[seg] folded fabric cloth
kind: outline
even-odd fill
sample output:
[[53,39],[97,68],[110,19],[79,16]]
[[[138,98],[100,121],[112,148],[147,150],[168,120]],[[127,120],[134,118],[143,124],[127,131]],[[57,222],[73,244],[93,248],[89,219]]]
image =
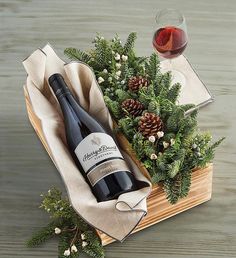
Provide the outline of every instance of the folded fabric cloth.
[[34,114],[39,119],[48,148],[47,149],[65,184],[71,204],[77,213],[86,221],[95,228],[103,232],[117,240],[122,241],[128,236],[147,212],[146,199],[151,191],[151,183],[140,171],[136,165],[124,150],[120,149],[129,167],[139,182],[141,189],[135,191],[122,194],[117,199],[98,203],[82,175],[76,166],[68,150],[66,142],[62,113],[58,103],[48,84],[48,78],[54,73],[61,73],[65,80],[83,108],[102,124],[110,135],[114,136],[112,133],[113,127],[113,123],[108,110],[104,102],[102,91],[97,83],[93,72],[86,64],[79,62],[72,62],[65,64],[56,54],[48,43],[43,49],[38,49],[22,62],[28,75],[25,86]]
[[[196,105],[196,109],[204,106],[212,102],[213,98],[211,94],[207,88],[200,79],[186,58],[182,55],[180,55],[180,56],[171,60],[171,69],[169,64],[169,60],[165,60],[161,62],[161,70],[164,71],[174,69],[172,70],[177,71],[177,78],[175,78],[175,72],[173,72],[173,78],[174,76],[172,83],[177,82],[181,82],[182,85],[180,95],[178,100],[179,104],[187,104],[191,103]],[[180,81],[178,81],[178,73],[182,74],[182,79],[180,75]]]

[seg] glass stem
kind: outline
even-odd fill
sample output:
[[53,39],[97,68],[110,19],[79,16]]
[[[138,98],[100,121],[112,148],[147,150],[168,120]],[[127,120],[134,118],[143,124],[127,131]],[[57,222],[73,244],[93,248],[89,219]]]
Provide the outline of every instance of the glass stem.
[[169,71],[172,71],[173,69],[172,59],[169,59]]

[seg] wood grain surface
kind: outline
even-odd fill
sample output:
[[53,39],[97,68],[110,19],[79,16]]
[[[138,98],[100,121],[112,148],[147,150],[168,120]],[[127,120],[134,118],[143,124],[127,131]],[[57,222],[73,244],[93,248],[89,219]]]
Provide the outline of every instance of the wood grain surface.
[[236,0],[197,0],[162,1],[158,0],[133,0],[127,1],[97,0],[47,0],[42,1],[32,0],[0,0],[0,148],[0,258],[27,257],[57,257],[57,241],[52,241],[40,248],[27,250],[24,243],[31,233],[47,223],[47,215],[38,209],[40,194],[53,185],[65,189],[59,175],[33,130],[27,118],[22,86],[27,76],[20,62],[38,47],[42,47],[49,41],[62,57],[64,47],[72,46],[87,50],[92,46],[91,41],[97,31],[101,32],[105,37],[111,37],[117,32],[123,40],[130,31],[137,31],[139,36],[136,46],[138,54],[145,55],[152,53],[151,39],[155,27],[154,18],[157,10],[166,7],[178,8],[186,15],[190,43],[184,53],[215,97],[215,102],[201,110],[199,116],[200,129],[212,131],[214,139],[223,135],[228,138],[219,149],[214,163],[213,194],[211,201],[142,231],[129,237],[124,243],[114,243],[106,247],[106,258],[172,258],[193,257],[202,258],[225,257],[236,257],[236,150],[236,139],[235,135],[236,125],[236,82]]

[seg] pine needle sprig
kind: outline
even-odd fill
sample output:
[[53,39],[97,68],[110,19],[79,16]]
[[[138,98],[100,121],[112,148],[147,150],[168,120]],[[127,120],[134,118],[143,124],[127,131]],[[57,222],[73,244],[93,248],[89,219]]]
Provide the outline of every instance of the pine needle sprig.
[[62,192],[55,188],[51,188],[46,195],[42,195],[43,199],[40,207],[50,214],[50,221],[47,226],[34,233],[30,240],[26,243],[28,247],[35,247],[40,245],[44,243],[48,240],[54,237],[58,237],[59,242],[58,245],[58,257],[61,258],[69,257],[73,258],[78,257],[82,253],[87,253],[90,257],[99,258],[104,258],[104,250],[102,246],[101,241],[96,232],[93,228],[89,225],[80,217],[78,215],[71,206],[68,199],[62,197]]
[[[193,168],[205,167],[213,160],[216,147],[223,141],[223,138],[212,144],[210,134],[198,132],[197,119],[198,110],[194,104],[179,105],[178,101],[181,89],[181,84],[177,83],[173,84],[172,72],[162,73],[160,69],[160,62],[158,56],[154,53],[147,57],[140,57],[136,55],[134,45],[138,34],[131,32],[123,46],[117,34],[112,40],[105,39],[99,35],[94,39],[95,47],[90,51],[85,53],[82,51],[65,51],[68,56],[72,58],[78,58],[89,61],[86,62],[93,68],[104,95],[105,102],[111,114],[118,125],[117,131],[122,132],[130,142],[139,159],[147,169],[152,178],[152,183],[160,183],[165,191],[167,198],[171,203],[175,203],[181,198],[187,196],[191,183],[191,176]],[[163,131],[158,134],[154,135],[154,143],[143,137],[139,130],[139,116],[134,119],[131,115],[121,108],[121,104],[126,99],[131,99],[139,101],[144,107],[142,114],[146,112],[153,113],[161,119],[164,125]],[[129,81],[131,77],[146,78],[149,82],[143,87],[141,84],[137,91],[133,91],[129,86]]]
[[75,48],[66,48],[64,51],[64,53],[68,58],[72,60],[76,60],[81,61],[86,63],[90,63],[91,59],[91,56],[85,52]]
[[135,32],[131,32],[128,36],[128,37],[125,44],[124,45],[123,50],[123,54],[125,55],[129,55],[131,52],[132,50],[133,52],[135,40],[137,39],[137,33]]
[[35,247],[42,244],[53,237],[55,228],[56,227],[54,222],[51,222],[45,227],[41,229],[36,233],[33,236],[27,243],[27,246],[30,247]]

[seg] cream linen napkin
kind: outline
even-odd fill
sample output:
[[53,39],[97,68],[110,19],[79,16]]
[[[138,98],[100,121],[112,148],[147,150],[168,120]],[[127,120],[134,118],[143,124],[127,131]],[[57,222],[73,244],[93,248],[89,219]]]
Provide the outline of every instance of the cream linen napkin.
[[[180,56],[171,60],[171,62],[173,70],[176,70],[182,73],[185,79],[185,81],[181,89],[180,95],[178,100],[179,104],[187,104],[191,103],[196,105],[196,109],[204,106],[212,102],[213,102],[213,97],[207,88],[204,84],[200,79],[197,74],[193,69],[193,68],[186,58],[182,55],[180,55]],[[169,66],[169,60],[165,60],[161,62],[161,70],[168,70]],[[176,82],[174,78],[173,83]]]
[[65,184],[71,204],[78,214],[91,225],[117,240],[122,241],[128,236],[147,212],[146,198],[150,194],[151,188],[151,183],[144,177],[130,157],[121,149],[122,154],[139,182],[140,189],[136,191],[123,194],[116,200],[112,200],[98,203],[92,193],[89,187],[78,169],[72,159],[67,148],[62,115],[59,105],[51,90],[48,85],[48,77],[54,73],[61,73],[74,94],[84,108],[106,128],[108,133],[112,134],[112,130],[113,126],[111,117],[107,108],[104,102],[102,92],[96,81],[92,70],[85,64],[78,62],[73,62],[66,64],[58,57],[49,44],[42,49],[38,49],[22,62],[28,75],[25,86],[34,112],[40,121],[47,144],[54,163],[58,170]]

